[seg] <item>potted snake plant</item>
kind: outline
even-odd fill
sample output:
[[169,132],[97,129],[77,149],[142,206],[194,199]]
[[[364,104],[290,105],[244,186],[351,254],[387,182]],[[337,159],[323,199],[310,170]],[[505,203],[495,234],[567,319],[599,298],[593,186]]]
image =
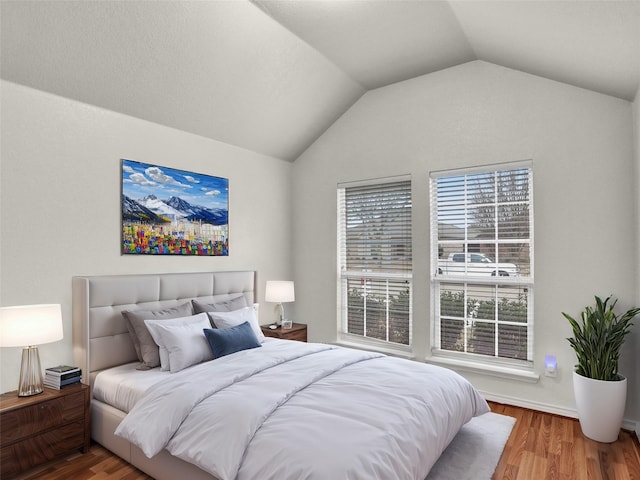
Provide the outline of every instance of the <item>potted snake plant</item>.
[[578,360],[573,376],[574,392],[580,425],[585,436],[599,442],[610,443],[616,441],[621,427],[626,401],[627,379],[618,372],[620,353],[626,337],[630,332],[633,318],[640,313],[640,308],[633,308],[621,315],[615,315],[614,310],[617,301],[610,296],[603,300],[595,295],[596,306],[586,306],[582,312],[580,322],[562,311],[563,316],[569,321],[573,331],[573,336],[567,339],[575,352]]

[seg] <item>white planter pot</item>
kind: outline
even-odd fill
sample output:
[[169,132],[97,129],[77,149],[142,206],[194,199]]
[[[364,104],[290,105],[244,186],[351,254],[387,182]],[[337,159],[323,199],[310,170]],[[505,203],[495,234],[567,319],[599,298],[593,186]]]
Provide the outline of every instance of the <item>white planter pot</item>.
[[593,440],[605,443],[611,443],[617,440],[622,423],[626,403],[627,379],[623,377],[621,381],[602,381],[581,376],[574,371],[573,376],[574,393],[580,424],[584,435]]

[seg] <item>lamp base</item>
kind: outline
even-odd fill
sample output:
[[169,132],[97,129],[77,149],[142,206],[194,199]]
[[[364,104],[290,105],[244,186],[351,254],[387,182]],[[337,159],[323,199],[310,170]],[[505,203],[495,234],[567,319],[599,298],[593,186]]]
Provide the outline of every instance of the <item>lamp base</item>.
[[37,346],[29,346],[22,349],[22,359],[18,389],[18,396],[22,397],[26,396],[30,396],[42,393],[44,391],[41,365]]

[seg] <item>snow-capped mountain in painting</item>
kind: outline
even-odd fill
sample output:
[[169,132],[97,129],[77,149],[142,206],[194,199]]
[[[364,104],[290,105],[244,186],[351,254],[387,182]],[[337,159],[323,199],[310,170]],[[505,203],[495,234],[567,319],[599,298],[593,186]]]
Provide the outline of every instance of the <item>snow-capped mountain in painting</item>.
[[150,209],[125,195],[122,195],[122,213],[123,221],[143,222],[150,223],[166,223],[170,220],[168,218],[160,216]]
[[172,220],[177,220],[188,216],[184,213],[172,207],[152,194],[151,194],[137,200],[138,203],[149,209],[159,215],[168,217]]
[[[158,199],[155,195],[151,194],[137,200],[131,199],[125,196],[123,202],[123,217],[126,209],[126,219],[137,221],[166,222],[184,219],[191,221],[199,221],[216,225],[226,225],[228,222],[228,212],[223,209],[211,209],[203,206],[193,205],[179,197],[173,196],[165,200]],[[155,215],[152,219],[150,214]]]
[[228,212],[224,209],[211,209],[203,206],[193,205],[178,197],[174,196],[164,201],[168,206],[184,213],[188,220],[195,221],[201,221],[215,225],[226,225],[228,222]]

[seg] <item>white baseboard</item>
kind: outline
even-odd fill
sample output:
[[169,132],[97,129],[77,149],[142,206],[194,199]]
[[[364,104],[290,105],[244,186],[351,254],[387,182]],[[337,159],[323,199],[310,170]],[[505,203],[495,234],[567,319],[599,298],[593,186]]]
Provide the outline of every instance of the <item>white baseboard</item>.
[[[551,404],[532,401],[520,398],[490,393],[479,390],[480,394],[487,400],[519,407],[572,418],[578,418],[577,411],[574,409],[563,407]],[[640,423],[630,419],[623,419],[622,428],[631,432],[635,431],[640,441]]]
[[[637,429],[637,423],[633,420],[627,419],[623,419],[622,424],[622,429],[632,432],[634,431],[634,426],[635,424]],[[636,429],[636,434],[638,434],[638,432]],[[640,434],[639,436],[639,441],[640,439]]]

